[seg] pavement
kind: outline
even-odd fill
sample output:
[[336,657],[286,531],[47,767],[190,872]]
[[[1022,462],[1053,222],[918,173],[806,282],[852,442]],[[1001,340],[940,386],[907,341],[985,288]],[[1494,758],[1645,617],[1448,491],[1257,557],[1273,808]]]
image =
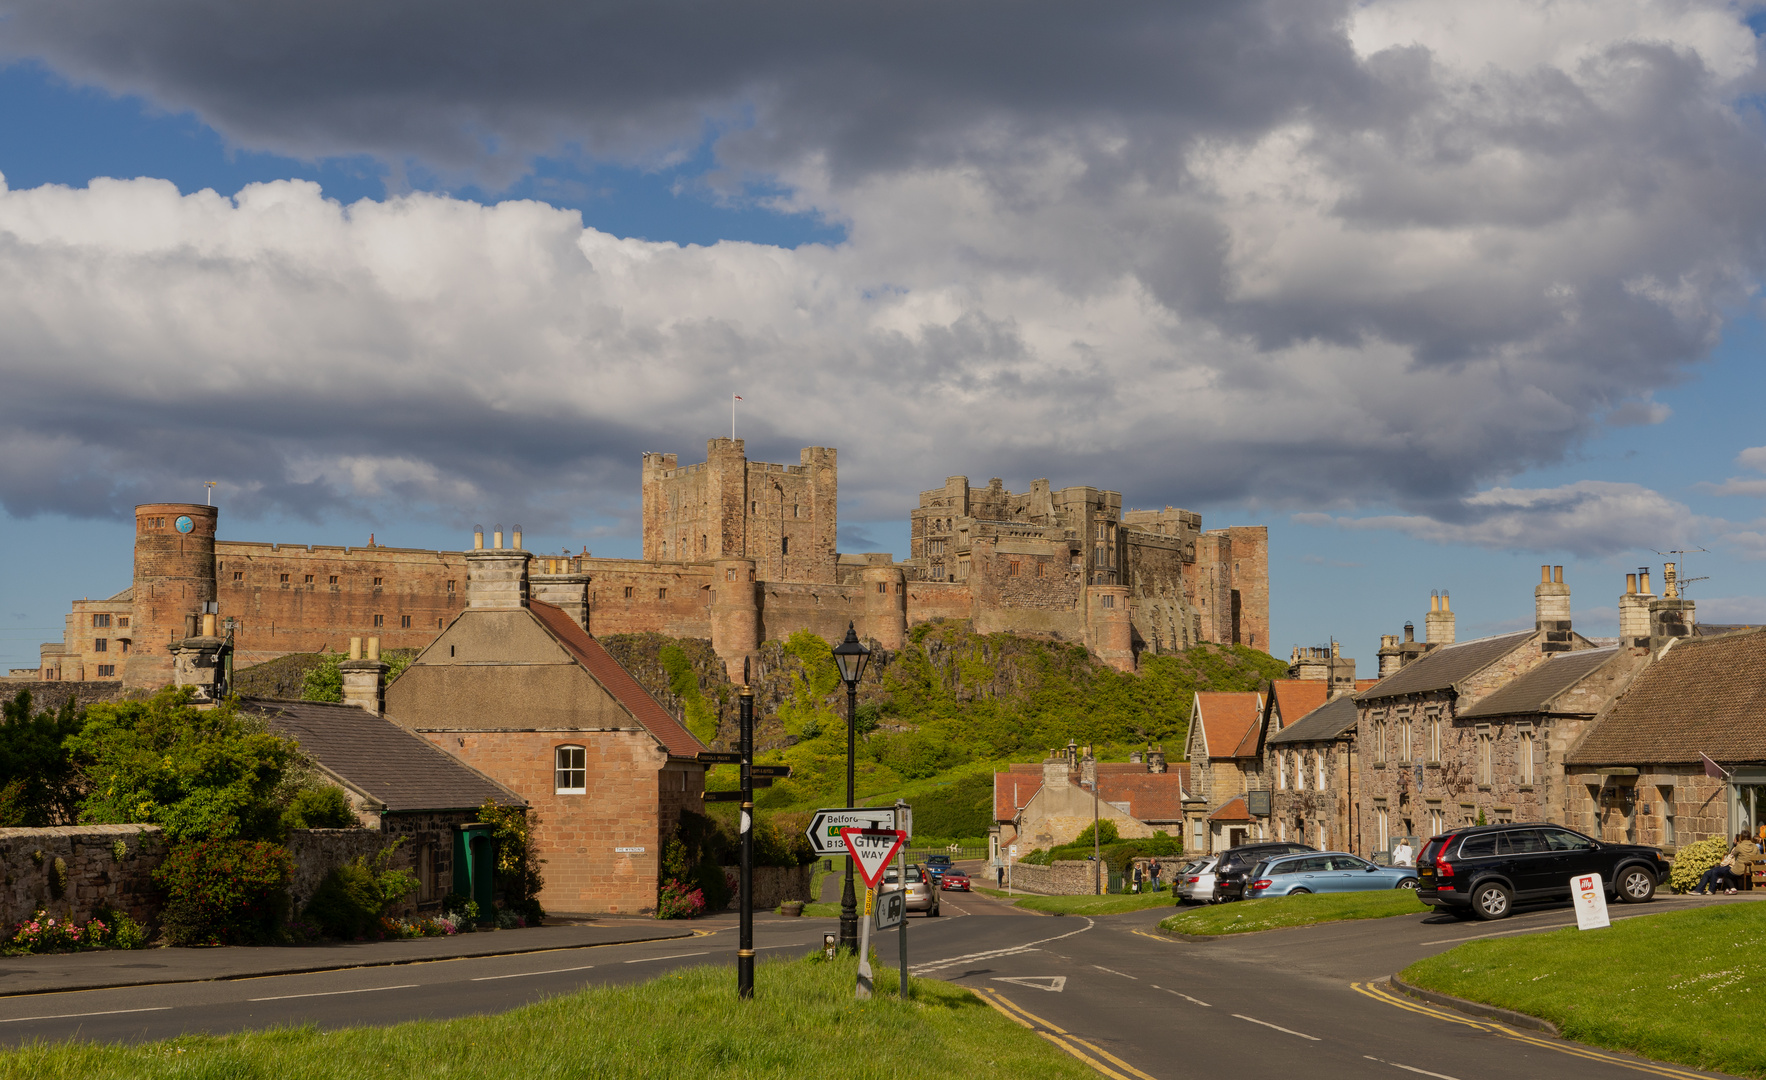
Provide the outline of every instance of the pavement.
[[[1218,938],[1172,937],[1155,928],[1169,907],[1097,918],[1035,914],[981,894],[945,893],[941,918],[912,916],[907,927],[913,972],[968,987],[989,1004],[1115,1080],[1163,1080],[1202,1075],[1305,1075],[1311,1080],[1430,1076],[1438,1080],[1572,1080],[1639,1075],[1691,1078],[1718,1075],[1585,1047],[1534,1030],[1406,998],[1390,989],[1387,978],[1410,963],[1467,941],[1539,932],[1575,924],[1568,906],[1526,908],[1498,923],[1466,922],[1435,912]],[[553,927],[444,939],[279,950],[215,949],[13,958],[0,962],[12,995],[0,998],[0,1045],[69,1038],[137,1042],[179,1035],[310,1024],[322,1030],[497,1012],[584,987],[640,982],[681,967],[710,964],[730,968],[734,992],[735,915],[728,913],[688,924],[639,922]],[[755,918],[755,948],[762,958],[798,956],[817,949],[836,920],[765,915]],[[1617,920],[1712,904],[1754,901],[1744,894],[1717,898],[1661,897],[1651,904],[1611,910]],[[68,993],[104,965],[131,984]],[[893,930],[875,938],[881,962],[894,962]],[[763,963],[756,982],[762,998],[772,975]],[[274,974],[262,970],[269,965],[310,969]],[[27,976],[48,990],[22,992]],[[325,959],[349,965],[309,970]]]

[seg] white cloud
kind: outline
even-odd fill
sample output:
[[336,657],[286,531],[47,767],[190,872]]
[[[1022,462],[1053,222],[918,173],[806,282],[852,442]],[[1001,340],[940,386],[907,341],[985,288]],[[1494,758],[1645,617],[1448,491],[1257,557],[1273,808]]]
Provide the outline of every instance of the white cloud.
[[[1715,495],[1766,496],[1766,479],[1737,477],[1732,477],[1721,483],[1701,482],[1695,485],[1698,490]],[[1766,473],[1766,446],[1743,449],[1734,459],[1737,465]]]

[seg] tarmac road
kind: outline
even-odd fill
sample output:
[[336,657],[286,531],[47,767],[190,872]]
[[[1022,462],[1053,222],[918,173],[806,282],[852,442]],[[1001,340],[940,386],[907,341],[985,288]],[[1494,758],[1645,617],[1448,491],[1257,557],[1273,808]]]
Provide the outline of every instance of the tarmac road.
[[[984,896],[945,893],[942,917],[909,920],[910,957],[916,974],[970,986],[998,1009],[1117,1080],[1165,1080],[1176,1077],[1302,1075],[1311,1080],[1381,1076],[1471,1080],[1715,1075],[1584,1048],[1514,1026],[1482,1021],[1394,996],[1379,984],[1394,971],[1464,940],[1548,929],[1575,921],[1567,908],[1526,911],[1499,924],[1463,922],[1431,914],[1336,924],[1212,940],[1173,939],[1153,929],[1169,908],[1095,919],[1037,916]],[[588,985],[631,983],[688,965],[719,964],[734,971],[735,919],[728,915],[695,923],[696,937],[265,977],[0,997],[0,1044],[71,1038],[133,1042],[198,1032],[212,1033],[310,1023],[323,1029],[497,1012]],[[797,955],[818,949],[833,920],[762,917],[755,921],[759,954]],[[1616,918],[1657,913],[1689,903],[1676,898],[1613,912]],[[892,931],[875,939],[880,962],[892,965],[897,952]]]

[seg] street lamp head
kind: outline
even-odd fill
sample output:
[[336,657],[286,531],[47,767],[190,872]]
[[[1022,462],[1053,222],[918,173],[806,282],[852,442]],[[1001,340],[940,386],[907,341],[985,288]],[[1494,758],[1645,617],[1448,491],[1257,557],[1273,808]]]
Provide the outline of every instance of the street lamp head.
[[848,631],[844,640],[831,650],[843,680],[850,688],[856,685],[862,677],[871,651],[859,641],[854,626],[850,621]]

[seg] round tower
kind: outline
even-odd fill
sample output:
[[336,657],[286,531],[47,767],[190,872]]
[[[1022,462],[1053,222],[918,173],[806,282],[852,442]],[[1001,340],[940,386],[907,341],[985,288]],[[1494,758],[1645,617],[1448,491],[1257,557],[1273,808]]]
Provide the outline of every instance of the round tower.
[[1132,642],[1132,627],[1129,609],[1129,589],[1125,586],[1086,586],[1086,644],[1101,661],[1118,671],[1131,672],[1136,666]]
[[712,639],[715,652],[725,662],[728,675],[732,682],[741,684],[743,659],[758,650],[760,643],[760,613],[757,592],[755,559],[719,559],[714,562],[712,618]]
[[907,627],[905,577],[903,568],[891,565],[866,567],[861,573],[866,627],[866,634],[886,650],[897,651],[903,647]]
[[157,688],[173,681],[173,656],[169,645],[188,636],[186,617],[201,616],[205,605],[217,599],[215,543],[218,509],[200,504],[160,503],[138,505],[135,509],[137,530],[134,553],[132,632],[130,652],[124,667],[124,686],[130,688]]

